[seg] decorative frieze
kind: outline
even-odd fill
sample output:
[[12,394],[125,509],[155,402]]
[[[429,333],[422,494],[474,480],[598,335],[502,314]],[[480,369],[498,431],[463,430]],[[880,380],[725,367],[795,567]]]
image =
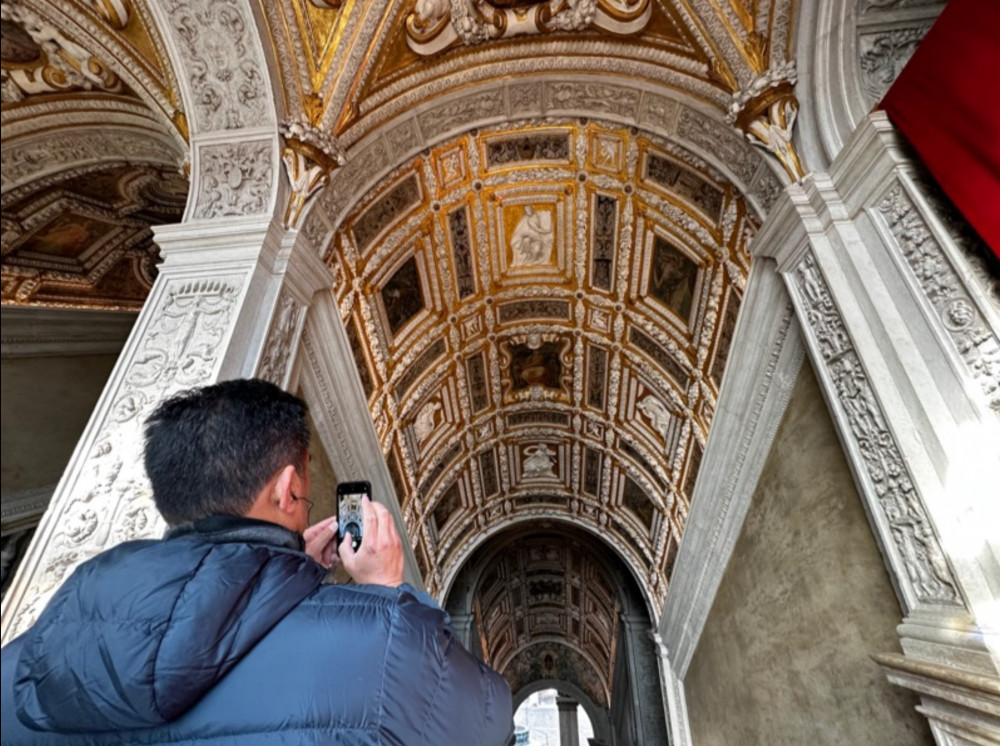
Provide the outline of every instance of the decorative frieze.
[[1000,416],[1000,340],[969,296],[967,289],[931,231],[923,217],[901,184],[896,182],[877,204],[878,212],[895,239],[920,288],[932,306],[951,344],[965,365],[968,373],[980,386],[992,410]]
[[962,606],[953,576],[904,460],[828,287],[812,254],[808,252],[795,269],[793,279],[814,339],[837,397],[837,403],[847,425],[845,432],[862,461],[870,488],[863,491],[875,498],[870,508],[879,512],[878,521],[885,524],[900,564],[897,575],[907,586],[903,596],[921,603]]

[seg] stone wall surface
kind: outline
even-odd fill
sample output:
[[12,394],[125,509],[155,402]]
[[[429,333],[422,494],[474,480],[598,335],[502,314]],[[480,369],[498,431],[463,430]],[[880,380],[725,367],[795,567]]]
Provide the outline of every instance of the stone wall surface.
[[3,360],[0,377],[3,405],[2,430],[2,478],[0,485],[5,493],[55,484],[61,476],[116,361],[116,354],[56,357],[14,358]]
[[692,741],[695,745],[764,744],[775,746],[873,744],[884,746],[918,746],[934,743],[928,725],[913,708],[919,703],[913,695],[892,686],[869,655],[880,652],[899,652],[899,642],[895,632],[901,612],[812,369],[804,364],[735,548],[685,680]]

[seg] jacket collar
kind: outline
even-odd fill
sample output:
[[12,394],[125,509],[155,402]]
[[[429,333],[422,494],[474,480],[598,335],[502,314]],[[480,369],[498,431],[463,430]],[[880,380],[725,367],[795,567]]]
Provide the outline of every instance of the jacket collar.
[[168,530],[164,538],[169,539],[196,534],[210,542],[218,544],[238,542],[270,545],[301,552],[305,549],[304,538],[299,534],[275,523],[241,516],[214,515],[189,523],[179,525]]

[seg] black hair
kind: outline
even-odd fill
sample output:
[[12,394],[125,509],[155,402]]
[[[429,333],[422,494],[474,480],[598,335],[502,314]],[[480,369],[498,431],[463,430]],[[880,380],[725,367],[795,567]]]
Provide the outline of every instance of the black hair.
[[168,523],[175,525],[214,515],[246,515],[261,490],[276,472],[290,464],[301,472],[305,468],[310,436],[306,417],[307,407],[301,399],[264,380],[256,379],[237,379],[182,392],[162,402],[145,422],[145,467],[152,485],[154,502]]

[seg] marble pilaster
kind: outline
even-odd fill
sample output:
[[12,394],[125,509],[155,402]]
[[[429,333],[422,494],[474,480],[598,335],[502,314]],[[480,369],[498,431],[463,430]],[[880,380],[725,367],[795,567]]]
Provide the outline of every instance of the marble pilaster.
[[142,422],[161,400],[178,391],[232,377],[253,375],[265,350],[265,332],[270,326],[289,264],[291,245],[280,225],[263,216],[220,218],[158,228],[155,234],[164,258],[159,275],[53,497],[5,601],[3,612],[3,640],[7,640],[29,627],[59,584],[76,565],[121,541],[159,535],[165,526],[155,507],[142,467]]
[[[1000,316],[990,289],[956,229],[883,115],[875,113],[864,122],[830,168],[788,188],[754,241],[754,254],[775,258],[794,305],[810,355],[904,613],[899,631],[904,660],[883,656],[878,659],[893,682],[919,692],[938,743],[965,743],[942,733],[1000,733],[1000,691],[982,682],[999,682],[1000,548],[995,528],[1000,520],[994,492],[1000,477],[1000,341]],[[955,678],[975,676],[982,698],[954,697]]]

